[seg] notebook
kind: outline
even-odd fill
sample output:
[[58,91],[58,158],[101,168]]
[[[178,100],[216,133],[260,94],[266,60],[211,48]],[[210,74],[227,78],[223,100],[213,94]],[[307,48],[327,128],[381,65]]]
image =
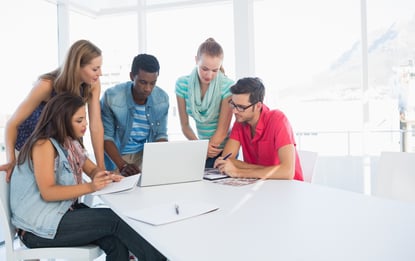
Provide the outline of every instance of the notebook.
[[218,210],[220,208],[216,205],[208,202],[199,201],[187,200],[185,201],[164,203],[159,205],[155,205],[150,207],[138,209],[136,208],[130,209],[123,214],[130,218],[136,220],[156,226],[178,221],[205,214]]
[[205,163],[208,145],[208,140],[187,140],[185,141],[153,142],[144,144],[142,171],[139,186],[143,187],[148,186],[160,185],[187,182],[203,180]]
[[114,193],[123,192],[127,192],[134,189],[137,185],[140,175],[141,174],[136,174],[138,175],[134,175],[127,177],[125,177],[118,182],[114,182],[110,183],[106,186],[100,190],[94,192],[92,195],[100,195]]

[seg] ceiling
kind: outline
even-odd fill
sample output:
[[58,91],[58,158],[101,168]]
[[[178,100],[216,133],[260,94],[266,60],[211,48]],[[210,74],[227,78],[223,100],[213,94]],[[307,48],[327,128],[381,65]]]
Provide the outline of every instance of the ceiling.
[[145,10],[157,10],[187,6],[205,4],[209,4],[221,2],[229,2],[233,0],[188,0],[87,0],[89,1],[81,0],[46,0],[46,1],[55,3],[67,3],[72,10],[80,12],[87,15],[95,17],[109,15],[125,14],[126,13],[137,12],[138,5],[144,5]]

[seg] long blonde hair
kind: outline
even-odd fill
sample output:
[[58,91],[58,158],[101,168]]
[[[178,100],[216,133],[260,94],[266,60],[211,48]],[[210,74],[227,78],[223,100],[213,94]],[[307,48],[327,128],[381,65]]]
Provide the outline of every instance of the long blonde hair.
[[75,95],[79,95],[83,97],[87,100],[90,96],[90,84],[81,82],[80,72],[81,68],[90,63],[93,59],[102,55],[102,53],[100,49],[88,40],[78,40],[70,47],[63,65],[53,71],[40,76],[39,78],[44,79],[53,80],[53,88],[56,93],[68,92]]

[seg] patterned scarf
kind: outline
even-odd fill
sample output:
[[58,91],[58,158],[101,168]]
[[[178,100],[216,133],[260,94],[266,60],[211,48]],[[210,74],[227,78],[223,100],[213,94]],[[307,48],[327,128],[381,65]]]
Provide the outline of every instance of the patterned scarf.
[[203,123],[211,121],[218,113],[220,109],[221,100],[221,92],[222,80],[224,76],[222,72],[219,72],[215,78],[211,81],[202,101],[201,96],[201,91],[198,74],[198,67],[196,67],[190,75],[189,82],[188,90],[189,100],[189,108],[192,113],[193,118],[197,121]]
[[84,164],[87,157],[84,149],[80,143],[78,141],[71,138],[66,138],[64,144],[65,149],[67,149],[68,155],[68,161],[72,169],[77,184],[81,184],[82,182],[82,175],[83,169],[82,171],[83,164]]

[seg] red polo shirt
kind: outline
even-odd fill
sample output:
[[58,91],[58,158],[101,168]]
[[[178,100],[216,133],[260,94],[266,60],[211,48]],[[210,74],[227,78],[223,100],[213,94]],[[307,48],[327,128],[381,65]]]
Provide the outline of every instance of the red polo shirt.
[[[266,166],[279,165],[280,161],[278,155],[278,149],[286,145],[291,144],[296,145],[292,128],[287,118],[284,113],[278,110],[270,110],[267,106],[263,105],[261,114],[256,127],[255,137],[251,138],[250,124],[235,122],[231,130],[230,138],[239,141],[242,147],[244,161],[248,163]],[[303,176],[297,151],[295,151],[296,162],[294,179],[303,181]]]

